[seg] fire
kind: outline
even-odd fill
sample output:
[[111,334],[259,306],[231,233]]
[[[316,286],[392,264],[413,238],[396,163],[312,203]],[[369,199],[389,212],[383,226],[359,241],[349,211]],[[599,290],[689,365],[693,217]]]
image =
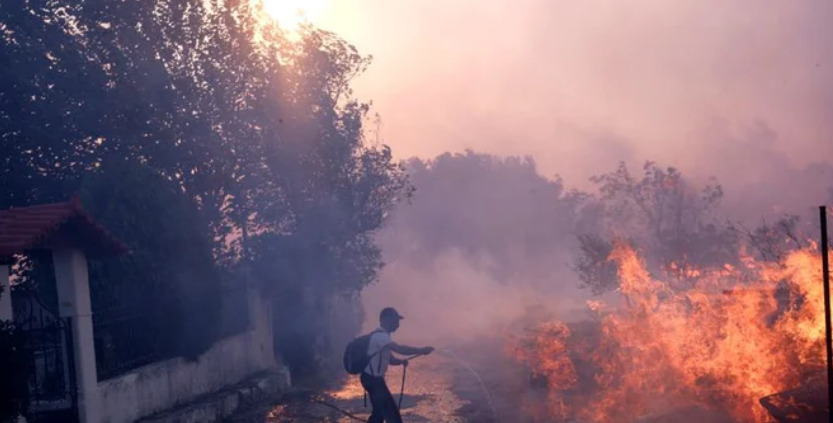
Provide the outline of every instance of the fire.
[[546,407],[529,404],[531,414],[545,421],[573,419],[590,422],[633,422],[655,414],[694,407],[721,413],[727,421],[760,422],[772,421],[760,402],[763,397],[801,385],[824,367],[824,317],[820,259],[813,249],[794,251],[780,263],[757,262],[746,256],[742,267],[722,266],[716,269],[685,269],[690,289],[676,289],[671,277],[661,280],[650,273],[644,262],[631,247],[619,244],[609,258],[617,263],[624,306],[605,314],[603,304],[595,302],[588,305],[600,318],[594,329],[598,337],[574,333],[565,323],[547,323],[512,344],[512,355],[531,369],[532,374],[546,379],[547,393]]
[[573,364],[569,358],[565,340],[570,334],[570,330],[563,322],[541,324],[516,352],[518,359],[531,366],[533,377],[543,377],[551,394],[544,413],[534,412],[539,419],[548,416],[563,418],[567,417],[569,409],[562,396],[558,395],[557,392],[574,386],[577,382],[577,375]]

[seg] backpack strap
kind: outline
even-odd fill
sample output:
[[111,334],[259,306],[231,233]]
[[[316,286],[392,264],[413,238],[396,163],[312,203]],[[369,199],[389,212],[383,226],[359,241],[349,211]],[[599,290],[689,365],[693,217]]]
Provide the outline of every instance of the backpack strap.
[[[367,358],[370,362],[375,356],[381,354],[387,347],[388,349],[388,345],[385,345],[376,352],[372,354]],[[386,332],[385,331],[377,329],[370,333],[371,338],[373,334]],[[377,366],[377,373],[381,373],[381,357]]]
[[[370,355],[368,358],[369,361],[372,361],[373,357],[380,354],[387,346],[384,346],[376,352]],[[369,337],[372,337],[373,334],[385,332],[385,331],[376,329],[369,334]],[[367,392],[368,391],[364,390],[364,406],[366,409],[367,405]],[[377,367],[377,372],[380,372],[381,364],[381,358]]]
[[[369,343],[373,335],[377,333],[382,333],[386,331],[376,329],[368,334],[369,337],[368,340]],[[385,348],[387,347],[385,346],[378,351],[373,354],[372,353],[369,357],[369,359],[371,359],[380,353]]]

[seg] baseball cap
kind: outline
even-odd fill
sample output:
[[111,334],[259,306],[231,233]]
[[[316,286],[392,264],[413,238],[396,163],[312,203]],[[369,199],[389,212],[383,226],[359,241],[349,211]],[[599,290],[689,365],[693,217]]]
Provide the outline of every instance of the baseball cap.
[[392,307],[386,307],[381,311],[380,315],[380,319],[383,319],[390,318],[394,317],[400,320],[405,319],[403,318],[405,317],[398,313],[398,311]]

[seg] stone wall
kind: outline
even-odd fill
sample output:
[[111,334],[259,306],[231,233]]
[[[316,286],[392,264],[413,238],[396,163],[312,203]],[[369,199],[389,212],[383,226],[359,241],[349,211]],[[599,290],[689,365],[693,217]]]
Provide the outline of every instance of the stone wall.
[[273,349],[272,322],[268,305],[254,291],[250,293],[249,309],[251,325],[248,331],[220,340],[195,361],[178,358],[155,363],[139,368],[132,372],[99,383],[100,407],[100,422],[105,423],[127,423],[192,402],[196,399],[234,385],[258,373],[279,368]]

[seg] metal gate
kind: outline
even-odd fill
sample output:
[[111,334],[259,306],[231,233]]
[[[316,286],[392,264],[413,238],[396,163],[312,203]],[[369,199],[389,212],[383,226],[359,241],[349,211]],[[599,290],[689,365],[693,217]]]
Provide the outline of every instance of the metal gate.
[[30,373],[28,384],[29,401],[26,414],[27,421],[34,423],[78,423],[77,384],[75,378],[71,323],[70,318],[59,318],[56,313],[41,302],[36,293],[20,292],[16,295],[14,313],[16,326],[21,330],[23,337],[23,348],[28,352]]

